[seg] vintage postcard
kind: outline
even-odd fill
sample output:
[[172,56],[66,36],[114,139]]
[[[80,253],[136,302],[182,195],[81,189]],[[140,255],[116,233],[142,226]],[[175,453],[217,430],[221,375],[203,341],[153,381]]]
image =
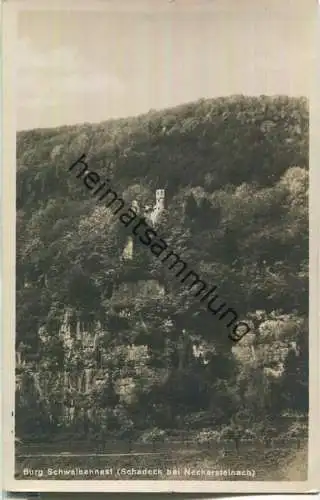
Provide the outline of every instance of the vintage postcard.
[[2,4],[3,75],[3,308],[5,488],[11,491],[130,492],[309,492],[317,489],[318,359],[317,231],[319,173],[315,171],[317,152],[317,101],[315,90],[317,3],[312,0],[145,0],[36,2],[9,0]]

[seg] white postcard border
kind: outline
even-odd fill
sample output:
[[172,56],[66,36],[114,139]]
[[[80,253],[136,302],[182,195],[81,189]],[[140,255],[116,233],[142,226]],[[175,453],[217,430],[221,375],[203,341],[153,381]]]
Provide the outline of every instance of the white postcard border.
[[[314,492],[319,490],[320,453],[319,424],[320,420],[319,403],[319,343],[318,339],[319,297],[319,235],[318,224],[320,212],[320,198],[318,192],[320,181],[320,169],[316,167],[320,157],[320,102],[317,82],[315,77],[310,100],[310,234],[310,295],[309,336],[310,340],[309,377],[310,404],[309,419],[309,449],[308,480],[299,482],[243,481],[197,481],[117,480],[96,481],[92,480],[73,481],[61,480],[14,480],[14,427],[15,349],[15,176],[16,127],[14,80],[14,62],[17,14],[21,10],[100,10],[121,11],[151,9],[149,1],[140,0],[98,2],[94,0],[81,0],[29,1],[8,0],[2,4],[2,52],[3,56],[2,75],[2,238],[3,245],[2,258],[2,329],[3,333],[2,362],[3,371],[2,384],[3,396],[2,400],[4,484],[6,490],[14,492],[128,492],[238,493],[263,493],[282,492],[293,493]],[[154,0],[153,7],[160,11],[175,7],[165,0]],[[315,1],[315,15],[319,34],[319,11]],[[199,5],[189,8],[196,10],[200,9]],[[210,5],[207,1],[206,9],[210,10]],[[320,36],[318,35],[318,46],[320,46]],[[287,2],[289,10],[291,2]]]

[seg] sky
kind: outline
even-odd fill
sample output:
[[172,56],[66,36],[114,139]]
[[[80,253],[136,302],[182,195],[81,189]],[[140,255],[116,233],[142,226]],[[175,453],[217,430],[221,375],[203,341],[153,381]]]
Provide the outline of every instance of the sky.
[[87,122],[99,122],[112,118],[136,115],[154,109],[160,109],[199,99],[235,94],[254,95],[266,94],[309,95],[310,73],[313,56],[313,30],[316,2],[312,0],[154,0],[144,0],[143,5],[137,0],[132,0],[130,5],[121,0],[121,11],[115,6],[107,9],[76,10],[75,3],[72,10],[28,10],[19,12],[16,57],[17,79],[17,129],[49,127]]

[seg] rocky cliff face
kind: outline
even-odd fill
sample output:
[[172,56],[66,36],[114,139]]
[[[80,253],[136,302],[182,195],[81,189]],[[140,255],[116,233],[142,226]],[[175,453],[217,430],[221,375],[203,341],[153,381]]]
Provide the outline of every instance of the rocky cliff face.
[[[86,397],[112,382],[112,368],[110,368],[110,356],[116,356],[116,351],[112,352],[105,347],[102,342],[106,334],[99,320],[94,321],[91,325],[86,324],[77,318],[77,312],[67,307],[56,337],[61,340],[61,347],[63,354],[63,362],[54,372],[54,381],[55,391],[60,394],[62,409],[61,424],[71,424],[80,413],[92,419],[94,415],[89,407],[83,409],[81,395]],[[38,333],[40,344],[38,357],[33,355],[36,360],[31,361],[22,344],[18,348],[16,354],[16,368],[18,372],[16,384],[18,390],[22,390],[23,374],[28,373],[32,389],[39,399],[50,405],[52,397],[52,374],[48,373],[48,367],[45,359],[41,359],[41,353],[45,352],[46,348],[50,348],[52,335],[42,327]],[[162,297],[165,289],[155,280],[139,280],[133,283],[124,283],[117,287],[113,296],[116,301],[120,301],[125,305],[127,300],[138,297],[142,300],[147,297]],[[139,357],[144,363],[148,358],[148,346],[136,346],[128,344],[122,349],[126,362],[135,364],[135,370],[141,374],[142,363],[139,367]],[[114,385],[114,390],[120,402],[130,402],[135,385],[133,378],[123,375]],[[126,316],[125,308],[119,312],[119,316]]]
[[[192,103],[172,109],[100,124],[21,132],[17,139],[17,269],[16,291],[17,432],[25,436],[51,435],[72,428],[74,433],[128,432],[132,429],[169,428],[197,426],[204,413],[208,426],[229,425],[236,413],[244,425],[258,424],[264,414],[275,420],[284,409],[308,412],[308,202],[308,109],[305,99],[236,97]],[[108,179],[130,207],[135,201],[145,215],[153,217],[160,234],[205,282],[218,285],[219,293],[244,321],[252,321],[252,338],[247,337],[235,353],[224,324],[201,308],[200,302],[151,251],[136,243],[108,206],[97,202],[79,180],[70,175],[69,168],[84,152],[91,170]]]

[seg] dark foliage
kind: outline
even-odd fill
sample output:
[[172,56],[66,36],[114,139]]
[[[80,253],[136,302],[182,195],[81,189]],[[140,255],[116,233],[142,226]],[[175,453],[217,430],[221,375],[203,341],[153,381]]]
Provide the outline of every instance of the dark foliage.
[[[127,437],[147,429],[198,429],[202,426],[228,431],[234,436],[249,428],[258,433],[274,427],[282,432],[280,422],[286,412],[303,415],[308,412],[308,334],[306,323],[308,312],[308,109],[306,100],[283,97],[236,97],[204,100],[167,110],[99,124],[20,132],[17,138],[17,360],[17,432],[19,436],[87,434],[102,439],[109,431]],[[252,325],[253,331],[236,348],[227,337],[226,329],[177,283],[171,273],[146,250],[134,242],[132,260],[124,260],[122,253],[129,235],[106,207],[98,203],[67,168],[85,152],[90,168],[104,178],[110,178],[117,191],[129,202],[136,200],[141,208],[155,203],[155,189],[166,189],[165,208],[156,231],[209,283],[217,283],[224,298]]]

